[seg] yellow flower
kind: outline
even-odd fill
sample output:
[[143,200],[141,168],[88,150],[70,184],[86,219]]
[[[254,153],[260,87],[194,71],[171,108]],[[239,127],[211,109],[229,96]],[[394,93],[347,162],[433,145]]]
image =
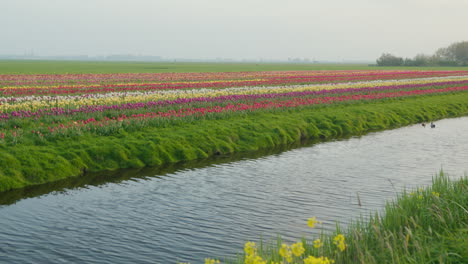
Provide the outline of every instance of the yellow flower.
[[280,256],[281,256],[288,262],[292,262],[292,254],[291,250],[289,246],[283,243],[279,251]]
[[246,257],[244,261],[244,264],[266,264],[266,260],[265,262],[260,256],[254,255],[250,255],[246,256]]
[[344,251],[346,248],[346,244],[342,242],[337,245],[337,247],[338,247],[340,251]]
[[345,239],[344,235],[340,234],[339,234],[335,236],[333,240],[336,241],[344,241]]
[[288,254],[289,250],[289,248],[286,244],[282,244],[281,249],[280,247],[279,252],[280,256],[284,257]]
[[433,191],[432,194],[437,197],[440,197],[440,193],[436,192]]
[[205,258],[205,264],[220,264],[220,261],[218,260],[207,258]]
[[252,242],[249,241],[245,243],[244,251],[246,255],[250,256],[251,255],[255,255],[256,253],[256,244],[253,242]]
[[338,234],[338,235],[334,237],[333,242],[338,248],[340,251],[344,251],[346,249],[345,238],[342,234]]
[[298,242],[296,243],[291,245],[292,252],[294,255],[299,257],[300,256],[305,252],[305,247],[304,249],[303,244],[302,242]]
[[265,262],[260,256],[256,256],[254,260],[253,264],[266,264],[266,260]]
[[314,227],[316,223],[320,223],[316,220],[316,217],[311,217],[313,218],[309,218],[307,223],[310,228],[313,228]]
[[310,256],[304,259],[304,264],[330,264],[334,263],[334,260],[328,259],[328,257],[318,257]]
[[316,239],[314,242],[314,248],[319,248],[323,246],[323,243],[320,239]]

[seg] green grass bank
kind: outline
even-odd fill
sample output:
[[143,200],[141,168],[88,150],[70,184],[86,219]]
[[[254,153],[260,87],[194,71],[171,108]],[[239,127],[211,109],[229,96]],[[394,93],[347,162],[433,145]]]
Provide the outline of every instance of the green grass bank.
[[0,74],[54,74],[109,73],[153,73],[176,72],[229,72],[252,71],[290,71],[313,70],[468,70],[468,67],[383,67],[369,66],[366,64],[300,64],[275,63],[212,63],[190,62],[120,62],[98,61],[80,61],[26,60],[0,60]]
[[419,122],[435,120],[443,118],[468,115],[468,93],[384,100],[370,103],[366,102],[350,104],[326,105],[319,107],[292,108],[286,111],[276,112],[256,112],[234,115],[228,118],[210,118],[187,122],[172,122],[160,127],[150,127],[130,131],[120,130],[109,136],[97,136],[93,134],[85,134],[80,136],[33,143],[27,141],[23,143],[0,145],[0,191],[45,183],[80,175],[87,171],[95,172],[123,168],[136,168],[204,158],[221,153],[248,152],[298,142],[304,139],[327,139],[362,134],[367,132],[398,127]]
[[[433,179],[432,186],[416,190],[404,191],[394,201],[388,202],[382,214],[371,215],[367,220],[361,218],[348,226],[344,231],[338,227],[334,233],[322,234],[314,238],[302,238],[303,252],[300,256],[294,255],[294,251],[291,252],[292,263],[329,263],[333,260],[340,264],[350,264],[415,263],[447,263],[456,264],[467,263],[468,259],[468,193],[468,175],[458,179],[451,179],[442,172]],[[285,263],[285,259],[279,251],[283,242],[279,239],[271,243],[256,245],[256,256],[262,257],[263,263]],[[247,253],[242,254],[236,259],[228,260],[224,263],[248,263]],[[336,238],[338,234],[344,235],[342,251],[337,245]],[[316,258],[324,257],[328,258],[329,262],[319,260],[306,262],[310,255]],[[320,243],[313,242],[320,238]],[[258,261],[253,263],[262,263]]]

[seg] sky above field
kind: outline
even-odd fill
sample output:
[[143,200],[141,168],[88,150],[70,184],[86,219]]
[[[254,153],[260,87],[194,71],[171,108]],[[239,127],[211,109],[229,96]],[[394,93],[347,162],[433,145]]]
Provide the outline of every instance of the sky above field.
[[436,50],[457,41],[468,40],[468,1],[464,0],[290,0],[135,0],[0,0],[0,54],[26,54],[32,51],[37,55],[49,56],[64,55],[105,55],[118,54],[153,55],[171,58],[209,59],[213,58],[252,59],[273,59],[304,58],[335,61],[364,60],[374,60],[384,52],[389,52],[399,56],[412,57],[419,53],[432,54]]

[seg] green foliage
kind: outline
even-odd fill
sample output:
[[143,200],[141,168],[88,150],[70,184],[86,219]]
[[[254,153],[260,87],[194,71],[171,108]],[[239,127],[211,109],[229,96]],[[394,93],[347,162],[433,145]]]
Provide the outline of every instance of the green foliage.
[[389,53],[383,53],[376,61],[378,66],[402,66],[404,65],[404,61],[403,58],[399,57],[397,57]]
[[461,41],[463,42],[459,42],[453,43],[449,46],[445,48],[442,48],[437,51],[435,55],[441,61],[445,62],[446,64],[457,65],[465,66],[468,65],[468,41]]

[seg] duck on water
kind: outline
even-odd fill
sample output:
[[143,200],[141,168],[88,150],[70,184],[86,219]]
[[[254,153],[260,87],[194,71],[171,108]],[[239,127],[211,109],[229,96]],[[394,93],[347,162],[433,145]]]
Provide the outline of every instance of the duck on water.
[[[431,121],[430,126],[431,128],[435,128],[435,124],[432,122]],[[426,127],[426,123],[425,124],[424,122],[420,124],[424,127]]]

